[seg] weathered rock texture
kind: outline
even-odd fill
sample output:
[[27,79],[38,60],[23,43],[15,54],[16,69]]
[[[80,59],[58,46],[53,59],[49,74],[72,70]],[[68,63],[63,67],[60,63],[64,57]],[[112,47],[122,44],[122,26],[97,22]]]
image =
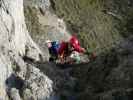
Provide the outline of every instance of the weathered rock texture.
[[[49,97],[52,92],[52,82],[48,77],[43,74],[37,69],[32,66],[29,65],[25,62],[24,62],[23,58],[29,58],[35,61],[36,61],[40,60],[41,52],[39,48],[37,46],[32,40],[26,28],[23,10],[23,0],[0,0],[0,99],[3,100],[8,100],[8,98],[7,93],[11,99],[16,100],[20,100],[22,95],[26,95],[27,91],[31,91],[28,93],[33,94],[30,96],[33,96],[31,100],[37,100],[37,99],[41,100]],[[23,89],[24,88],[27,90],[23,91]],[[42,81],[43,82],[38,82],[38,81]],[[26,99],[24,100],[28,100],[30,99]]]
[[[70,65],[66,65],[67,69],[61,70],[62,66],[58,66],[53,63],[46,63],[40,62],[43,55],[40,50],[30,37],[26,28],[25,21],[30,32],[35,41],[40,45],[42,50],[44,50],[45,57],[48,58],[48,53],[47,49],[44,45],[44,41],[48,38],[52,40],[61,39],[68,39],[70,35],[68,34],[63,20],[58,18],[55,14],[52,14],[49,8],[50,4],[48,0],[24,0],[25,9],[25,13],[26,19],[24,18],[23,7],[23,0],[0,0],[0,100],[56,100],[89,100],[123,100],[123,98],[127,100],[132,100],[132,94],[133,90],[132,79],[133,77],[132,72],[133,44],[133,37],[124,39],[126,33],[131,35],[132,31],[131,23],[132,19],[130,12],[132,12],[132,5],[131,0],[124,0],[122,3],[118,1],[112,0],[108,3],[107,2],[101,3],[103,0],[99,3],[100,0],[74,0],[68,1],[64,0],[51,0],[52,6],[56,11],[59,16],[64,18],[72,28],[71,27],[71,31],[77,32],[81,32],[81,40],[84,39],[83,45],[88,44],[86,48],[90,47],[95,48],[98,46],[103,49],[104,49],[104,53],[99,53],[98,57],[93,61],[88,64]],[[119,44],[115,45],[107,51],[104,47],[113,42],[120,41],[121,37],[123,40]],[[121,23],[120,27],[114,27],[119,25],[119,21]],[[103,8],[104,6],[109,9],[104,10]],[[120,9],[121,7],[125,7],[121,10]],[[60,6],[60,4],[67,6]],[[125,4],[127,6],[121,5],[121,4]],[[127,17],[126,14],[130,16],[131,17]],[[77,6],[73,6],[74,3]],[[84,8],[85,5],[88,8]],[[125,12],[129,10],[129,13]],[[121,15],[123,19],[121,21]],[[88,32],[89,34],[85,34]],[[83,38],[87,36],[87,38]]]
[[112,50],[105,53],[100,54],[99,57],[96,58],[95,61],[89,63],[89,64],[77,66],[77,68],[74,68],[73,71],[73,77],[74,77],[78,78],[76,90],[78,97],[77,95],[77,100],[89,100],[87,99],[94,100],[132,100],[133,90],[132,80],[133,76],[132,72],[133,70],[132,66],[133,66],[132,60],[133,56],[133,47],[132,49],[133,41],[133,37],[126,39],[120,43],[120,44],[113,48],[112,49]]
[[46,44],[45,43],[46,39],[55,40],[68,40],[70,36],[69,32],[68,32],[64,21],[56,16],[51,10],[50,12],[50,1],[48,0],[36,0],[38,1],[32,0],[24,0],[24,9],[26,20],[26,24],[29,31],[32,37],[39,46],[42,51],[43,51],[44,57],[45,59],[43,60],[47,60],[49,56],[48,54],[49,54],[47,50]]

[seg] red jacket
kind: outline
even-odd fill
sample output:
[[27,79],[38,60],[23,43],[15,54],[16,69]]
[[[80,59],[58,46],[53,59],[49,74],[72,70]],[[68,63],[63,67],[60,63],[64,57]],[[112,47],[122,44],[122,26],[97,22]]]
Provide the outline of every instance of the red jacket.
[[[69,41],[70,45],[73,47],[74,51],[76,51],[80,53],[84,52],[84,48],[81,47],[79,42],[77,38],[74,36],[73,35]],[[66,49],[66,51],[70,51],[68,49],[68,42],[66,42],[62,41],[59,48],[58,53],[60,56]]]
[[69,41],[72,46],[74,49],[76,51],[80,53],[84,52],[84,49],[81,47],[79,42],[77,38],[75,37],[77,36],[72,36],[70,40]]
[[63,41],[62,41],[59,48],[58,53],[60,55],[66,50],[68,49],[68,43]]

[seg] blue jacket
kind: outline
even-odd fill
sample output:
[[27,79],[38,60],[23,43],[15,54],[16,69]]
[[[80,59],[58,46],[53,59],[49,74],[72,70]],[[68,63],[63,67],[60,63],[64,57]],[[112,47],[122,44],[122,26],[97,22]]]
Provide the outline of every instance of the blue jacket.
[[58,55],[58,50],[60,46],[59,42],[57,41],[53,41],[52,44],[51,50],[54,55]]

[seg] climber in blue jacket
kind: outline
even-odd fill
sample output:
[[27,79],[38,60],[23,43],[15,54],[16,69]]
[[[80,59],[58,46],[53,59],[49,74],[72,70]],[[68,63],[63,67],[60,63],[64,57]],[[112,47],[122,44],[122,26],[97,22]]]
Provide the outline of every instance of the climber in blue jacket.
[[58,50],[60,46],[60,43],[58,41],[54,41],[46,40],[47,45],[49,52],[50,56],[51,56],[49,60],[52,61],[57,59],[58,57]]

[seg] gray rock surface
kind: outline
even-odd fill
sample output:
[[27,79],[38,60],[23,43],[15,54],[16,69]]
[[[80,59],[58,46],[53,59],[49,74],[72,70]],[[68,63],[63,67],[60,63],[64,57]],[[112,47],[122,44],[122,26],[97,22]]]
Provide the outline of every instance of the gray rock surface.
[[19,93],[19,91],[17,89],[13,88],[12,88],[10,92],[11,98],[13,100],[21,100]]
[[[33,13],[27,16],[35,16],[35,19],[29,18],[24,19],[23,6],[23,0],[0,0],[0,100],[53,100],[64,100],[62,99],[71,100],[89,100],[87,99],[94,100],[117,100],[117,99],[121,100],[126,99],[132,100],[132,96],[133,88],[132,83],[133,74],[132,76],[133,67],[133,58],[133,37],[125,39],[115,46],[110,50],[106,52],[100,53],[96,59],[88,64],[70,65],[66,65],[66,69],[62,69],[63,65],[55,65],[55,63],[45,63],[40,61],[42,56],[46,56],[48,59],[48,52],[44,43],[47,38],[54,40],[58,39],[63,39],[68,40],[69,36],[65,23],[54,14],[49,11],[50,2],[47,0],[40,0],[36,1],[34,0],[30,0],[24,1],[25,8]],[[34,29],[31,23],[37,21],[36,27],[40,27],[37,31],[33,31],[29,30],[32,36],[37,43],[41,46],[41,50],[38,47],[33,41],[28,32],[25,23],[25,19],[28,24],[27,25],[28,29],[30,29],[29,24],[31,27],[31,29]],[[44,32],[46,34],[39,34]],[[43,54],[41,51],[43,49]],[[30,21],[26,20],[30,19]]]
[[64,23],[63,19],[59,18],[50,10],[50,1],[48,0],[24,0],[24,4],[25,16],[26,19],[25,19],[27,27],[30,33],[30,34],[35,42],[37,43],[42,51],[44,56],[43,55],[44,60],[48,60],[49,56],[49,55],[46,45],[45,41],[48,39],[53,40],[51,41],[56,40],[63,40],[67,41],[70,37],[70,34],[68,30],[67,29],[65,22]]
[[28,69],[26,80],[26,84],[27,83],[26,87],[30,89],[32,94],[33,95],[35,100],[45,100],[49,99],[50,96],[53,91],[53,82],[50,78],[45,75],[45,73],[40,72],[40,70],[30,65],[29,64]]
[[[21,100],[20,97],[20,93],[23,94],[23,88],[27,85],[25,85],[28,80],[28,82],[29,90],[32,92],[33,98],[34,99],[36,100],[36,98],[40,99],[48,98],[52,91],[52,82],[48,77],[43,74],[43,75],[33,66],[31,66],[31,70],[32,68],[33,72],[28,72],[28,66],[26,62],[25,62],[23,58],[25,57],[33,59],[35,61],[41,60],[40,59],[40,55],[42,54],[40,50],[37,46],[33,41],[28,33],[27,29],[26,28],[24,15],[23,10],[23,0],[1,0],[0,3],[0,29],[0,76],[0,99],[3,100],[8,100],[8,95],[6,94],[9,94],[11,99],[14,100]],[[30,79],[27,78],[27,81],[26,78],[28,74],[30,77]],[[37,82],[39,81],[43,81],[41,83]],[[24,99],[27,100],[29,99]]]

